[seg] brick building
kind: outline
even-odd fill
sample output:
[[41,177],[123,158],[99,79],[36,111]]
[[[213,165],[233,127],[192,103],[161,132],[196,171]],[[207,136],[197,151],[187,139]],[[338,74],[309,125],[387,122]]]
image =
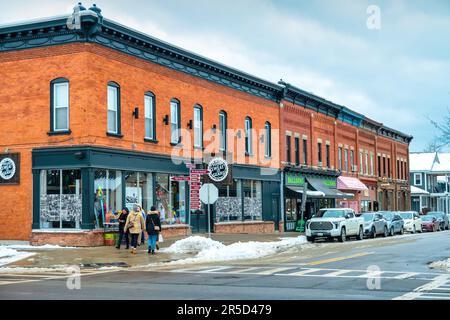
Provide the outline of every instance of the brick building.
[[[229,166],[229,179],[217,184],[220,198],[213,208],[212,224],[217,232],[272,232],[286,227],[285,186],[289,175],[310,175],[312,189],[322,178],[330,180],[327,197],[319,200],[317,190],[311,190],[316,207],[322,205],[348,205],[351,191],[341,192],[335,188],[339,175],[358,178],[369,187],[368,200],[399,208],[407,202],[408,173],[401,183],[398,179],[398,161],[402,161],[402,172],[407,172],[408,145],[411,138],[339,106],[286,84],[275,84],[209,60],[123,26],[102,16],[100,9],[94,6],[88,10],[79,5],[77,15],[52,18],[0,27],[0,143],[3,174],[0,178],[0,196],[7,204],[0,214],[0,240],[30,240],[36,244],[45,243],[95,245],[102,243],[102,226],[105,215],[140,202],[146,209],[155,204],[161,212],[164,222],[163,232],[166,236],[205,231],[207,220],[205,214],[191,209],[190,184],[176,178],[190,175],[186,163],[195,163],[198,168],[204,168],[212,156],[227,158]],[[359,165],[358,149],[374,154],[374,173],[378,172],[376,154],[389,162],[385,180],[375,174],[360,174],[351,170],[338,170],[344,163],[339,153],[341,147],[353,151],[353,162]],[[308,159],[302,167],[295,160],[286,158],[287,136],[300,141],[307,141],[306,152]],[[358,207],[365,196],[357,194]],[[320,156],[317,147],[319,142],[324,149]],[[402,197],[392,201],[402,192]]]

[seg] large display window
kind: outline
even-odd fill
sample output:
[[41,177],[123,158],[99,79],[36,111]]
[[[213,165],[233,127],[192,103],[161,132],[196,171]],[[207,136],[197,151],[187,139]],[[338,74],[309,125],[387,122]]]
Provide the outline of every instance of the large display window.
[[261,181],[253,180],[243,180],[242,185],[244,197],[244,220],[262,220],[262,185]]
[[81,225],[82,207],[82,195],[81,170],[41,170],[40,175],[40,227],[43,229],[79,229]]
[[94,209],[96,216],[96,223],[99,228],[100,222],[106,214],[116,214],[122,210],[122,171],[104,170],[96,170],[94,174],[94,188],[95,192]]
[[186,188],[186,181],[171,181],[169,174],[159,174],[155,174],[155,205],[160,214],[161,222],[164,224],[186,224],[187,222]]
[[240,180],[233,180],[230,185],[224,184],[218,185],[219,193],[219,197],[216,203],[216,222],[226,222],[240,220],[242,219],[242,199],[241,195],[242,189]]

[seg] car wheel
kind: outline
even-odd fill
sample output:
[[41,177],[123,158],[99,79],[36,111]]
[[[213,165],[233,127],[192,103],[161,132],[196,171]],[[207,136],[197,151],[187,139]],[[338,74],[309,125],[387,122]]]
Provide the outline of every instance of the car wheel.
[[307,237],[307,241],[309,242],[313,242],[314,243],[315,242],[315,238],[313,237]]
[[395,234],[394,227],[391,227],[390,234],[390,236],[394,236]]
[[400,234],[403,235],[404,233],[404,227],[401,227]]
[[364,232],[363,227],[360,227],[359,232],[357,239],[359,240],[363,240],[364,238]]
[[416,226],[413,226],[413,230],[412,233],[415,234],[416,232]]
[[384,230],[383,237],[387,237],[388,235],[388,229],[385,225]]
[[342,228],[341,230],[341,234],[339,238],[339,242],[343,242],[342,243],[346,241],[346,233],[345,228]]
[[372,227],[371,234],[371,238],[376,238],[376,236],[377,236],[375,227]]

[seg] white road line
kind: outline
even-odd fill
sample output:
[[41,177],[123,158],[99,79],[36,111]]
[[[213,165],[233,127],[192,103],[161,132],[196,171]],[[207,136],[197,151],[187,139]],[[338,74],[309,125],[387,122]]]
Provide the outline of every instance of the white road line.
[[415,272],[407,272],[409,273],[404,273],[397,276],[394,276],[393,279],[405,279],[410,278],[414,276],[419,275],[419,273]]
[[199,271],[199,273],[214,273],[222,271],[223,270],[230,269],[233,267],[227,266],[223,267],[221,267]]
[[284,267],[282,268],[273,268],[263,271],[262,271],[255,274],[262,275],[270,275],[277,274],[282,271],[291,270],[295,268]]
[[[362,275],[356,276],[356,278],[381,278],[381,274],[385,272],[386,271],[373,271],[369,272],[366,272],[366,273]],[[390,277],[383,277],[386,278],[392,278]]]
[[340,276],[347,273],[353,272],[353,270],[340,270],[336,271],[329,273],[323,276],[331,277],[335,277]]
[[307,269],[297,272],[285,274],[277,274],[275,275],[292,276],[301,276],[316,272],[317,272],[325,269],[313,268],[315,269]]
[[246,273],[252,273],[251,271],[263,269],[261,268],[265,268],[263,267],[250,267],[248,268],[244,268],[228,272],[227,273],[237,274]]

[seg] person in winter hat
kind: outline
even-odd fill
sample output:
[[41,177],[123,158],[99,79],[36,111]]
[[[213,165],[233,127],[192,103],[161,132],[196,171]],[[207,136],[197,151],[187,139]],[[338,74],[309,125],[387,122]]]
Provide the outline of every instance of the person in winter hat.
[[118,220],[119,224],[119,237],[118,242],[116,246],[117,249],[120,249],[121,244],[124,237],[125,237],[126,243],[126,249],[129,249],[129,243],[130,239],[129,238],[129,234],[127,230],[125,230],[125,226],[129,213],[129,211],[127,207],[123,208]]
[[139,234],[141,234],[144,230],[145,232],[145,221],[141,213],[137,204],[133,205],[133,209],[128,216],[126,221],[125,228],[130,234],[131,236],[131,249],[133,254],[136,254],[136,250],[138,241]]

